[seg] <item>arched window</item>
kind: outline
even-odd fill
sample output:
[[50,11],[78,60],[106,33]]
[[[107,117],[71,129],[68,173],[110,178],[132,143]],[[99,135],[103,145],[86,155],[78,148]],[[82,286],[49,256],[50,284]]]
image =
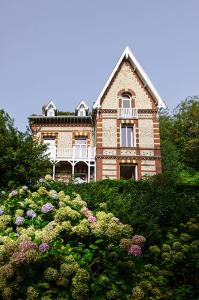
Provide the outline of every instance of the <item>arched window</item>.
[[130,95],[125,93],[125,94],[122,95],[122,108],[131,108],[131,96]]

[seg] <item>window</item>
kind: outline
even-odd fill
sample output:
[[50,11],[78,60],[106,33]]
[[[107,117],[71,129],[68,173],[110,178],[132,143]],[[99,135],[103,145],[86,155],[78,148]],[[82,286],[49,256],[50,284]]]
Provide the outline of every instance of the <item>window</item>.
[[55,116],[55,111],[53,107],[50,107],[47,112],[47,116]]
[[79,109],[78,112],[78,116],[86,116],[86,111],[84,105],[82,104]]
[[127,179],[127,180],[130,179],[136,179],[136,166],[131,164],[120,164],[120,178]]
[[49,138],[44,138],[43,141],[43,143],[47,145],[48,146],[46,152],[47,156],[48,154],[50,159],[55,159],[56,155],[56,149],[55,138],[53,138],[47,137]]
[[132,126],[122,125],[121,128],[121,147],[133,147],[134,145],[134,127]]
[[82,148],[82,147],[86,147],[87,141],[86,143],[86,138],[76,138],[75,141],[75,146]]
[[126,94],[123,94],[122,97],[122,108],[131,108],[131,99],[130,95]]

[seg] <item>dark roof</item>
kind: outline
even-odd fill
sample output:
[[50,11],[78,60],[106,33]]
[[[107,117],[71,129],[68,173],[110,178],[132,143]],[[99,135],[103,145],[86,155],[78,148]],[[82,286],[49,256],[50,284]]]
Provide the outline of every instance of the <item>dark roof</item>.
[[33,116],[33,115],[28,118],[30,124],[45,124],[49,123],[52,124],[71,123],[76,124],[74,123],[90,124],[92,123],[92,119],[91,116],[82,116],[70,115],[52,116],[47,116],[39,115]]

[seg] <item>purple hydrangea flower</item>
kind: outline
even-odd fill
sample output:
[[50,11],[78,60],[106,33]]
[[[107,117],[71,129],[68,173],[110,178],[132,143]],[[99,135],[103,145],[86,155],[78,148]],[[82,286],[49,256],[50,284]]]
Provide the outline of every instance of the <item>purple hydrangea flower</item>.
[[0,216],[4,214],[4,210],[2,209],[0,209]]
[[36,216],[36,212],[35,214],[34,210],[30,209],[32,210],[28,210],[26,213],[27,216],[31,218],[35,218]]
[[43,205],[41,209],[42,212],[45,213],[51,212],[54,208],[54,207],[51,203],[47,203]]
[[23,218],[25,217],[16,217],[15,225],[16,224],[18,226],[22,225],[23,224],[25,219]]
[[9,197],[14,197],[18,195],[18,191],[17,190],[13,190],[9,195]]
[[136,245],[132,245],[129,249],[129,254],[136,256],[140,256],[142,254],[142,250],[140,246]]
[[46,243],[42,243],[41,245],[40,243],[39,250],[39,251],[43,253],[47,252],[50,248],[48,244]]
[[89,216],[88,219],[89,222],[94,223],[96,222],[96,217],[92,216]]

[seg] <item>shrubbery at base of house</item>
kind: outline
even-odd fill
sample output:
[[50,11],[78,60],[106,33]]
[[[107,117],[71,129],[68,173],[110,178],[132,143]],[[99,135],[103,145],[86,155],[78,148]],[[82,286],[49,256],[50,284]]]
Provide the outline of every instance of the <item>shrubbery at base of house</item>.
[[26,186],[12,191],[9,195],[1,192],[0,203],[0,299],[26,299],[30,300],[35,299],[47,300],[54,299],[132,299],[132,290],[136,284],[136,264],[141,257],[145,241],[143,236],[132,236],[132,227],[123,223],[111,213],[100,210],[91,211],[87,206],[86,202],[82,200],[79,194],[73,192],[70,196],[61,191],[52,190],[53,181],[46,181],[48,188],[40,184],[33,193]]

